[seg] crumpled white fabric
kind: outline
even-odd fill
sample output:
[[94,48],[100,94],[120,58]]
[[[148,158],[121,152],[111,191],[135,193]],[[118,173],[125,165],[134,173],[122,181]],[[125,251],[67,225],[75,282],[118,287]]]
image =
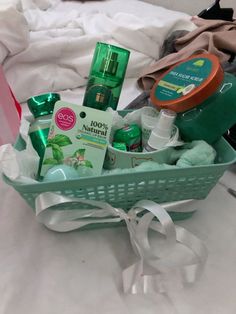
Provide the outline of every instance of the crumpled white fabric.
[[11,180],[17,181],[23,183],[29,183],[36,182],[35,179],[37,172],[39,162],[39,158],[35,151],[29,145],[27,149],[20,151],[16,150],[11,144],[5,144],[0,147],[0,173],[2,172],[4,174]]
[[52,0],[1,0],[0,7],[0,9],[4,7],[13,7],[19,10],[23,10],[22,11],[29,9],[38,8],[43,10],[47,9],[51,6],[52,2]]
[[22,8],[22,10],[37,8],[44,10],[48,9],[51,5],[51,1],[49,0],[19,0]]
[[25,115],[21,120],[19,132],[22,143],[24,141],[25,145],[24,149],[20,150],[19,151],[19,147],[15,148],[12,144],[5,144],[0,146],[0,173],[4,174],[8,179],[21,183],[25,184],[36,183],[36,177],[38,169],[39,161],[39,157],[37,153],[32,145],[30,138],[28,135],[30,124],[32,120],[32,115]]
[[1,5],[0,7],[0,63],[1,65],[7,56],[13,56],[18,54],[27,48],[29,44],[29,31],[28,24],[24,16],[18,11],[13,7],[7,7],[1,10]]
[[[55,11],[51,8],[45,11],[36,8],[24,10],[23,13],[28,25],[29,46],[23,49],[5,60],[3,67],[8,81],[19,101],[24,102],[33,95],[53,91],[72,89],[86,85],[93,54],[96,42],[100,41],[123,47],[131,51],[126,78],[136,78],[144,67],[158,59],[161,46],[164,40],[169,33],[177,29],[191,30],[195,27],[186,14],[176,12],[138,1],[133,0],[127,1],[113,0],[101,2],[106,10],[94,10],[83,12],[76,10]],[[25,26],[25,22],[15,22],[14,27],[14,32],[18,33]],[[121,9],[114,13],[113,9],[119,6]],[[13,30],[9,27],[10,35]],[[134,11],[130,9],[133,4]]]

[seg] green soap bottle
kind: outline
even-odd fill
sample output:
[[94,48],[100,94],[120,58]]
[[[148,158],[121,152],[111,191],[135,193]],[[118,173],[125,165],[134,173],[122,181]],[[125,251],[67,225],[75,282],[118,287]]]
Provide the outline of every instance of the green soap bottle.
[[52,115],[54,108],[55,103],[60,99],[60,95],[56,93],[48,93],[32,97],[27,100],[27,102],[29,109],[34,116],[34,120],[31,124],[29,130],[29,134],[32,144],[34,148],[37,152],[40,158],[39,172],[47,143],[47,139],[51,122]]
[[98,42],[95,49],[94,53],[91,67],[88,81],[83,102],[83,106],[91,107],[97,109],[105,111],[109,106],[114,110],[116,110],[118,103],[124,79],[129,58],[130,52],[125,49],[108,44]]

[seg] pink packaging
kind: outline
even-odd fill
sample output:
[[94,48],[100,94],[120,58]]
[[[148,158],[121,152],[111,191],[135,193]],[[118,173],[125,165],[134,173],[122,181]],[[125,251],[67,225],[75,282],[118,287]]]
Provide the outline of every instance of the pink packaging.
[[21,113],[21,109],[20,105],[16,100],[6,80],[2,67],[0,65],[0,145],[10,143],[14,143],[19,132],[20,121]]

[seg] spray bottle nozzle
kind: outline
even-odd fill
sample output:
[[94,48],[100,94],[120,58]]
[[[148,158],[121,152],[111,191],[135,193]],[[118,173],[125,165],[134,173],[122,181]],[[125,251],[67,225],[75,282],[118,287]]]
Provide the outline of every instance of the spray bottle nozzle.
[[171,137],[174,121],[176,117],[176,113],[174,111],[166,109],[164,109],[160,111],[157,123],[152,132],[148,141],[148,145],[153,148],[155,149],[159,149],[166,145],[169,141]]

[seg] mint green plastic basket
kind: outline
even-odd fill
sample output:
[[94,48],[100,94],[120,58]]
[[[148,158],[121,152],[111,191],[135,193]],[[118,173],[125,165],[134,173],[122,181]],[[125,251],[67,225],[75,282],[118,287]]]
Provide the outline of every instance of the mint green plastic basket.
[[[204,199],[215,185],[226,169],[236,161],[236,152],[223,137],[214,146],[217,152],[217,158],[216,163],[208,166],[198,166],[186,168],[142,172],[125,174],[120,174],[83,178],[64,181],[45,183],[41,182],[33,184],[21,184],[11,181],[5,177],[4,180],[16,190],[22,196],[32,209],[35,209],[35,198],[41,193],[49,191],[55,192],[63,195],[85,199],[105,201],[116,207],[120,207],[124,209],[129,209],[138,201],[144,199],[152,200],[158,203],[191,199]],[[172,219],[183,219],[189,217],[191,213],[172,213]],[[24,148],[24,141],[18,140],[16,147],[20,150]],[[77,206],[72,203],[68,209],[72,209]]]

